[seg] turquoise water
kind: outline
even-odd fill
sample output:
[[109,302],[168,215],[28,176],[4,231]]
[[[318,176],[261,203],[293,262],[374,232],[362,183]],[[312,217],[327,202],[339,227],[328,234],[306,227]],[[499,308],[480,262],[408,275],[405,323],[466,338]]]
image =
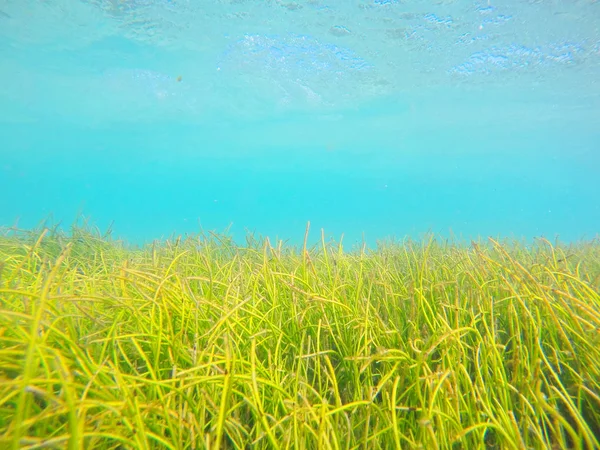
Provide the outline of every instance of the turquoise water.
[[569,241],[598,235],[600,220],[600,3],[578,1],[553,3],[449,1],[445,2],[343,1],[272,2],[234,1],[21,0],[0,2],[0,226],[32,227],[48,217],[67,226],[83,213],[103,230],[112,225],[115,235],[135,243],[203,230],[228,231],[241,240],[247,231],[300,243],[308,220],[315,240],[324,228],[326,236],[350,242],[419,235],[426,232],[467,238],[505,236],[529,239],[540,235]]

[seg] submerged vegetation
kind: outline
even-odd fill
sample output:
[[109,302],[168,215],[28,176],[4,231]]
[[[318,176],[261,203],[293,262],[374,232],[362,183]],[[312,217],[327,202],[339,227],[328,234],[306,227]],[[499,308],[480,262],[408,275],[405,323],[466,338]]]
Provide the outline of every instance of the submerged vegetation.
[[374,250],[344,250],[341,244],[327,243],[297,249],[253,237],[242,247],[228,238],[211,234],[166,241],[134,250],[88,229],[76,228],[68,235],[55,231],[8,231],[0,237],[0,448],[145,449],[255,448],[260,449],[372,448],[485,449],[600,448],[600,242],[596,240],[567,246],[540,239],[530,246],[492,240],[463,246],[432,237],[419,241],[383,244]]

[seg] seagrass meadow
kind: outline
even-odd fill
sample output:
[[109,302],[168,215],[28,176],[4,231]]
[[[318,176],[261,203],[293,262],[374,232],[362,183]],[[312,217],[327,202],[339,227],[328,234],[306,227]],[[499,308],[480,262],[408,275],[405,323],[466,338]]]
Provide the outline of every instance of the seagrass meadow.
[[7,230],[0,236],[0,449],[66,448],[74,449],[394,449],[489,449],[600,448],[600,240],[567,244],[540,239],[529,245],[492,239],[462,244],[431,236],[419,240],[381,243],[374,249],[345,249],[339,241],[294,247],[249,236],[243,246],[224,235],[205,233],[134,248],[86,226],[64,233],[55,229]]

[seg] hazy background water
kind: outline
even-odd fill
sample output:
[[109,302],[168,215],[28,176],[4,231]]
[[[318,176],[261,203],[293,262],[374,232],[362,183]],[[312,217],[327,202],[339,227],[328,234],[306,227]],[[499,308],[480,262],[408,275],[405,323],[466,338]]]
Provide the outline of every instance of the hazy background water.
[[220,231],[228,227],[237,239],[248,230],[300,243],[308,220],[316,239],[322,227],[328,236],[355,241],[364,235],[368,242],[389,236],[417,235],[429,231],[444,235],[546,237],[572,240],[597,235],[600,225],[600,1],[475,1],[311,0],[307,1],[231,0],[0,0],[0,225],[34,226],[49,214],[68,225],[82,212],[104,229],[113,221],[115,234],[135,243],[205,228]]

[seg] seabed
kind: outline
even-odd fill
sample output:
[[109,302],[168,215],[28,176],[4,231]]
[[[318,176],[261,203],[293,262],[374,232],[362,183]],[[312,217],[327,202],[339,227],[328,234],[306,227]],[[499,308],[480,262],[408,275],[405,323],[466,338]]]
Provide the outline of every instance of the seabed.
[[133,248],[89,228],[73,228],[69,234],[45,228],[25,231],[8,230],[0,236],[0,448],[137,449],[377,449],[493,449],[600,448],[600,241],[596,239],[568,245],[539,239],[529,247],[513,241],[488,240],[464,245],[431,236],[424,240],[382,244],[374,249],[345,250],[341,243],[325,243],[297,248],[249,236],[245,245],[238,245],[225,235],[201,234]]

